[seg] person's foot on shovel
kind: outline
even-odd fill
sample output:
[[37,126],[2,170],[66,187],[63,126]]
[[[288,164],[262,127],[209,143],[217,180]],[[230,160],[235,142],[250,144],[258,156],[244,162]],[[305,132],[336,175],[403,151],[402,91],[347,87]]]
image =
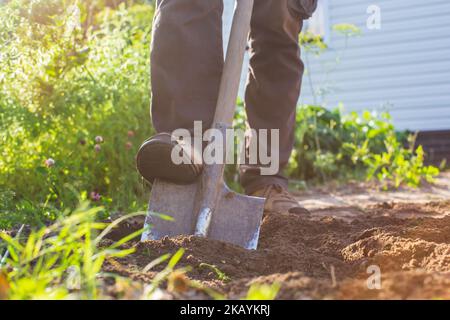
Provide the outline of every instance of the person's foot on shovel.
[[[158,178],[171,181],[175,181],[182,184],[191,183],[201,174],[202,166],[193,162],[195,161],[187,161],[181,165],[175,165],[171,159],[171,155],[173,148],[178,144],[172,141],[171,135],[167,133],[160,133],[146,140],[141,147],[137,155],[137,168],[143,178],[149,182],[153,182],[154,179]],[[308,210],[300,206],[298,202],[292,194],[284,187],[281,184],[273,183],[260,188],[255,191],[248,194],[249,195],[266,199],[264,208],[265,212],[280,213],[289,213],[293,214],[306,215],[311,214]]]
[[178,165],[173,162],[171,157],[173,148],[179,144],[172,139],[172,135],[168,133],[159,133],[144,141],[139,150],[136,157],[136,165],[139,172],[144,179],[151,183],[158,178],[181,184],[188,184],[194,182],[200,174],[202,170],[202,166],[194,161],[196,154],[193,150],[191,153],[192,159],[186,159],[183,164]]

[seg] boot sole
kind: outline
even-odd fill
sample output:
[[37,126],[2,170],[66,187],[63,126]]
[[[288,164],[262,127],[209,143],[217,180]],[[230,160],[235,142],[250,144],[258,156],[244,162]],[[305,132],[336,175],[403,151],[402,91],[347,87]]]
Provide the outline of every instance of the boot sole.
[[171,156],[173,148],[178,144],[172,141],[170,134],[159,134],[156,136],[151,138],[143,143],[138,152],[136,158],[137,169],[144,179],[151,183],[157,178],[180,184],[189,184],[195,182],[195,181],[201,173],[202,167],[201,165],[195,164],[189,159],[187,159],[186,163],[178,165],[173,162]]

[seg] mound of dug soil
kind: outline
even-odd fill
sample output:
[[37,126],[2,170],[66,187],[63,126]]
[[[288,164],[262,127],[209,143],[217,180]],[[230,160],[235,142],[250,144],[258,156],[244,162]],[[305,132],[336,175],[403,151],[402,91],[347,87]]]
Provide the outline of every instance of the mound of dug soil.
[[[215,241],[188,236],[134,244],[137,249],[134,255],[108,262],[105,270],[123,275],[132,279],[147,282],[164,266],[154,268],[151,272],[142,272],[143,268],[151,261],[167,253],[173,253],[184,247],[185,253],[177,267],[191,267],[186,276],[233,298],[244,297],[250,285],[256,282],[270,284],[276,282],[281,285],[278,299],[312,299],[335,298],[342,299],[403,298],[450,298],[450,201],[440,201],[419,204],[384,203],[367,207],[339,207],[314,210],[311,217],[269,214],[264,217],[258,251],[250,251]],[[381,272],[381,287],[369,289],[368,281],[374,266]],[[227,276],[219,280],[211,264]],[[340,215],[353,218],[339,219]]]

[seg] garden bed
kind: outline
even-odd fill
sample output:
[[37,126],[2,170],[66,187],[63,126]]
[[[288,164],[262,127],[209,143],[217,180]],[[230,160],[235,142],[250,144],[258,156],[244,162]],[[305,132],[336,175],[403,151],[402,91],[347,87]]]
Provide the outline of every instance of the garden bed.
[[[366,185],[352,185],[341,188],[323,188],[301,195],[298,199],[313,212],[309,217],[267,214],[263,221],[258,251],[250,251],[215,241],[188,236],[130,244],[138,249],[134,254],[121,259],[109,259],[104,269],[128,277],[140,285],[150,281],[163,267],[155,267],[150,273],[141,271],[151,261],[167,253],[174,253],[182,247],[186,250],[177,267],[190,267],[185,276],[181,274],[164,294],[164,298],[210,298],[205,290],[195,289],[188,285],[193,280],[230,298],[240,298],[245,296],[250,286],[255,283],[280,284],[280,290],[277,297],[287,299],[355,299],[386,298],[391,299],[450,298],[450,178],[444,175],[435,186],[428,186],[420,190],[402,190],[395,192],[379,192]],[[377,268],[381,271],[381,289],[369,289],[367,282]],[[114,297],[126,297],[116,283],[112,283],[108,289]]]

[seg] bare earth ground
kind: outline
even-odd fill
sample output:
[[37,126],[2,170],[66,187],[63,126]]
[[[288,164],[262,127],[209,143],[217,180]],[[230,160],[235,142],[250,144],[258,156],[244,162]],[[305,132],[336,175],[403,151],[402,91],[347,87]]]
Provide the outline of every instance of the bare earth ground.
[[[345,187],[326,187],[299,194],[298,200],[312,212],[311,217],[267,214],[263,221],[258,251],[249,251],[219,242],[189,236],[134,244],[137,248],[136,253],[123,259],[109,260],[104,271],[119,273],[139,283],[149,282],[162,267],[143,274],[142,269],[151,261],[168,252],[173,253],[182,247],[187,251],[177,267],[191,266],[191,271],[187,272],[188,279],[197,280],[203,284],[224,294],[229,298],[242,298],[252,283],[278,283],[282,286],[277,298],[286,299],[450,299],[450,173],[445,173],[438,180],[436,185],[426,186],[419,190],[404,189],[396,192],[382,192],[367,184],[352,184]],[[381,289],[369,290],[367,268],[374,265],[381,269]],[[208,298],[205,294],[197,290],[185,290],[181,284],[180,288],[165,295],[169,298]],[[211,268],[200,265],[205,263],[216,267],[228,277],[227,281],[219,280]],[[110,291],[113,296],[127,298],[118,291],[117,284],[111,284]]]

